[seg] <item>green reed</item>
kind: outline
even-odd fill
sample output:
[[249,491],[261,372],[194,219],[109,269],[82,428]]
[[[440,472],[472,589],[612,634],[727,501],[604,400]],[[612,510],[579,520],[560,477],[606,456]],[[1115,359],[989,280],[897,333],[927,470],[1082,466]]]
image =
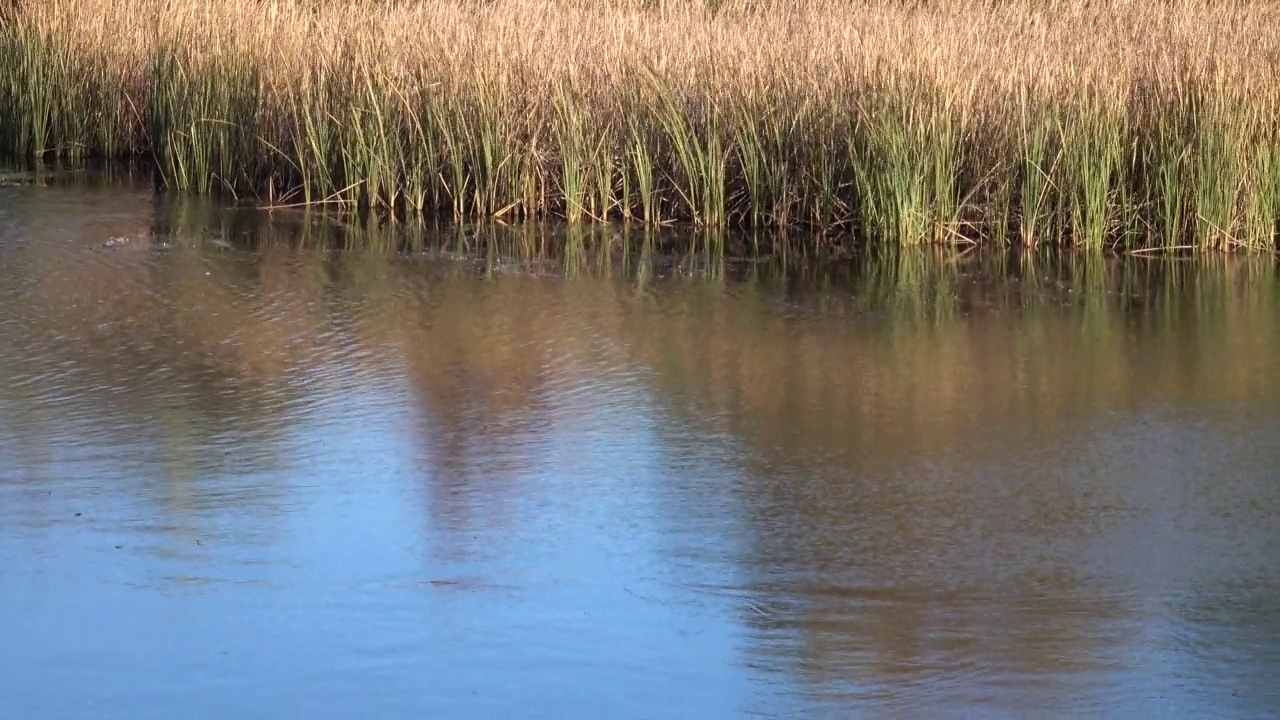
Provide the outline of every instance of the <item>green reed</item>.
[[921,101],[889,95],[890,103],[864,108],[862,132],[850,135],[849,148],[850,164],[854,167],[864,237],[875,238],[894,246],[916,245],[929,242],[942,243],[953,239],[960,222],[963,121],[951,114],[948,108]]
[[30,27],[10,25],[0,30],[0,64],[4,69],[4,77],[0,79],[0,140],[10,158],[21,159],[44,155],[55,147],[61,133],[55,125],[59,119],[58,94],[69,84],[65,74],[65,64],[56,39]]
[[1114,225],[1119,219],[1115,204],[1117,180],[1123,160],[1124,134],[1124,118],[1108,117],[1105,112],[1085,104],[1074,118],[1061,121],[1060,133],[1063,156],[1062,171],[1063,199],[1068,208],[1070,234],[1074,245],[1095,250],[1102,248],[1108,239],[1113,236]]
[[1249,248],[1256,251],[1277,250],[1277,237],[1280,233],[1280,138],[1272,131],[1261,136],[1252,156],[1249,169],[1250,183],[1244,199],[1244,241]]
[[656,124],[662,131],[661,141],[668,148],[673,159],[668,174],[673,189],[682,201],[681,215],[700,225],[721,226],[728,220],[727,194],[727,170],[729,153],[724,130],[724,119],[720,109],[708,98],[700,98],[694,102],[682,101],[659,79],[651,75],[650,90],[656,104]]
[[290,177],[306,204],[322,202],[332,197],[338,189],[336,153],[340,122],[332,113],[332,93],[336,92],[330,74],[321,68],[317,68],[306,75],[293,79],[298,83],[286,91],[292,100],[288,105],[287,126],[291,144],[286,148],[273,148],[281,161],[291,169]]
[[1242,157],[1243,134],[1246,130],[1240,118],[1221,105],[1215,103],[1198,115],[1191,163],[1194,173],[1193,190],[1194,230],[1192,234],[1193,244],[1203,248],[1226,249],[1235,242],[1238,229],[1238,199],[1243,190],[1247,170]]
[[1053,226],[1057,201],[1062,193],[1054,181],[1059,172],[1062,151],[1051,125],[1052,118],[1043,110],[1027,108],[1025,101],[1019,122],[1021,135],[1017,144],[1020,157],[1018,194],[1019,206],[1019,239],[1024,246],[1033,247],[1051,240],[1055,230]]
[[[753,227],[784,227],[792,223],[792,211],[797,190],[793,181],[793,168],[801,159],[793,157],[797,148],[792,136],[799,119],[792,120],[782,107],[750,98],[734,105],[731,110],[731,120],[735,137],[733,152],[736,162],[736,183],[740,188],[737,196],[728,198],[736,207],[736,214]],[[824,153],[822,163],[830,167],[837,153]]]
[[151,70],[150,104],[148,109],[149,135],[152,139],[151,151],[164,182],[180,191],[206,194],[215,189],[235,189],[251,187],[259,176],[259,155],[262,148],[256,129],[258,118],[258,82],[255,69],[231,53],[195,58],[188,57],[181,48],[169,47],[155,57]]
[[651,133],[633,116],[628,125],[627,143],[621,159],[622,195],[622,216],[624,220],[639,219],[649,225],[660,223],[662,200],[657,182],[658,178],[656,150]]

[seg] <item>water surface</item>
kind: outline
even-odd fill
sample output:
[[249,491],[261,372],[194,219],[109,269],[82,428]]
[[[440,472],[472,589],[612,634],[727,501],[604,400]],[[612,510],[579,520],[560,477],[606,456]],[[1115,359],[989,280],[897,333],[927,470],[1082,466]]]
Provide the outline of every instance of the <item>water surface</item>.
[[0,717],[332,717],[757,717],[1117,715],[1251,718],[1280,715],[1280,288],[1274,262],[1046,261],[915,256],[822,269],[794,257],[790,267],[640,253],[622,262],[619,238],[575,261],[519,262],[546,239],[503,230],[512,250],[480,252],[482,230],[451,231],[443,251],[395,253],[396,231],[383,229],[363,250],[339,247],[358,233],[295,215],[265,216],[155,198],[148,188],[122,184],[0,188]]

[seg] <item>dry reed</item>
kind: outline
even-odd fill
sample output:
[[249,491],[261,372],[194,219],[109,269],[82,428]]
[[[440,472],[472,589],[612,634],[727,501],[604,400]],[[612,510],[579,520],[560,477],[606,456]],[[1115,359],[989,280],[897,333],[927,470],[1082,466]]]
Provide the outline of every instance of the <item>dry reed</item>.
[[17,0],[0,11],[0,147],[11,158],[150,156],[164,184],[183,191],[232,193],[271,202],[364,205],[402,214],[702,223],[706,225],[811,226],[873,244],[1004,242],[1102,247],[1276,250],[1280,198],[1280,5],[1272,0],[1138,2],[1134,0],[858,0],[107,0]]

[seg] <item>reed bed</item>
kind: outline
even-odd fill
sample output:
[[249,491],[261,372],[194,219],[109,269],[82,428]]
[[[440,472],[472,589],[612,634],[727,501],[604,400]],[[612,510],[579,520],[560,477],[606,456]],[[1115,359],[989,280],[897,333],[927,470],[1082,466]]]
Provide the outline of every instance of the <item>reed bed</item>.
[[1151,251],[1193,249],[1276,251],[1280,207],[1280,3],[1273,0],[935,0],[12,0],[0,4],[0,152],[12,160],[146,157],[165,186],[181,191],[225,194],[273,205],[324,204],[374,209],[397,217],[500,218],[767,228],[801,226],[875,247],[989,242]]

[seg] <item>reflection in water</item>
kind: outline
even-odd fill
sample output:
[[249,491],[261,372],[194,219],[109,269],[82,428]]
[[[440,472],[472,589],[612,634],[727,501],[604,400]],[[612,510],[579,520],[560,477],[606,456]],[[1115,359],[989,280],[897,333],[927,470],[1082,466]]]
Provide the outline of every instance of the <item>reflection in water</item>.
[[[1280,707],[1271,679],[1280,668],[1280,485],[1280,281],[1265,261],[1130,262],[910,256],[824,268],[810,256],[717,265],[610,236],[544,238],[540,231],[449,229],[445,243],[385,227],[350,251],[341,226],[300,216],[273,217],[161,199],[116,183],[103,188],[0,188],[0,632],[12,640],[0,655],[20,715],[166,715],[191,704],[240,715],[288,708],[321,715],[356,704],[396,717],[414,710],[639,716],[839,713],[885,707],[916,715],[1063,711],[1263,717]],[[529,262],[529,252],[566,242],[568,260]]]

